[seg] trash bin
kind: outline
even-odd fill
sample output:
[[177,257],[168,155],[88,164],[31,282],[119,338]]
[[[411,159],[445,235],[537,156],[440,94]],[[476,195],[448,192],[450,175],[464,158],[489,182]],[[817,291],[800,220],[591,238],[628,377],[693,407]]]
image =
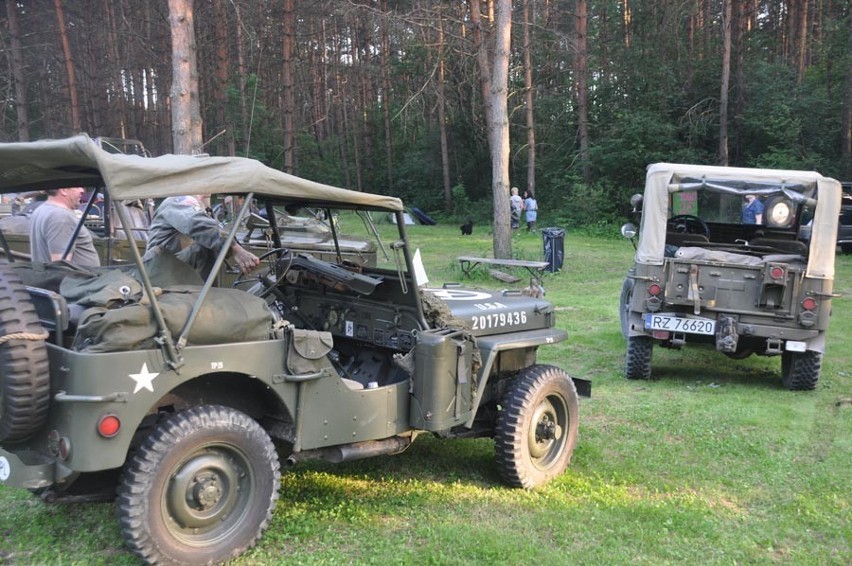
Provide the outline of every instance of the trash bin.
[[542,235],[544,247],[544,260],[549,264],[545,270],[552,273],[559,271],[562,267],[564,259],[564,247],[565,229],[556,227],[549,227],[542,229]]

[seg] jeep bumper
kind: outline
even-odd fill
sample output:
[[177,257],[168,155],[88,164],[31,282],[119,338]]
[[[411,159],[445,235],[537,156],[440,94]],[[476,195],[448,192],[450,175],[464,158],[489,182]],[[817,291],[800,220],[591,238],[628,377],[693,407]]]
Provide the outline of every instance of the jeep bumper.
[[12,452],[0,448],[0,484],[7,486],[37,490],[52,486],[55,482],[56,463],[54,459],[49,458],[42,454],[29,450],[24,450]]

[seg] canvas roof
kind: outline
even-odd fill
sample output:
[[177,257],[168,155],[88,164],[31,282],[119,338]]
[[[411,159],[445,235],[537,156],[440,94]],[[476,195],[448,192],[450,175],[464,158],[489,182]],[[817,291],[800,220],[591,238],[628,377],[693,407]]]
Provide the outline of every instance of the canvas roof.
[[[706,183],[717,181],[727,186],[714,189],[733,192],[765,194],[762,190],[753,186],[741,189],[732,188],[735,182],[790,187],[789,191],[796,191],[799,186],[805,189],[801,195],[791,195],[800,199],[817,199],[818,203],[813,221],[807,275],[814,278],[833,279],[837,230],[841,199],[841,186],[839,182],[814,172],[658,163],[648,167],[644,194],[639,244],[637,248],[636,262],[654,265],[663,265],[669,202],[669,194],[677,192],[708,190]],[[765,191],[779,191],[775,188]]]
[[149,158],[132,155],[113,154],[103,150],[86,134],[65,139],[0,144],[0,194],[76,186],[105,187],[112,199],[127,200],[201,194],[245,194],[253,192],[257,198],[267,197],[302,202],[314,206],[326,204],[345,207],[395,211],[403,210],[401,199],[347,190],[296,177],[266,166],[256,160],[237,157],[171,155]]

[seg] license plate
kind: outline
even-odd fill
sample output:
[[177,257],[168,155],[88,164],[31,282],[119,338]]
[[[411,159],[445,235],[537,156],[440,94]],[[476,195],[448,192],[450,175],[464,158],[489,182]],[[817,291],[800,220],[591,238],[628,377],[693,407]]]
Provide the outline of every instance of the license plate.
[[715,320],[701,317],[687,317],[668,314],[644,314],[644,325],[646,330],[660,330],[694,334],[713,335],[715,332]]

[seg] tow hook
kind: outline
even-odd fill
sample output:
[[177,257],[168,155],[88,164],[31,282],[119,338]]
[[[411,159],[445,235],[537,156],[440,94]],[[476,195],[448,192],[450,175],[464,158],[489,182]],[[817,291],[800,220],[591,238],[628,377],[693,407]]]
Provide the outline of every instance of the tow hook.
[[737,318],[732,316],[720,316],[718,320],[716,338],[716,346],[718,351],[729,353],[734,353],[737,349],[738,340],[737,325]]
[[780,339],[776,338],[768,338],[766,341],[766,348],[765,353],[769,355],[775,355],[780,354],[784,351],[782,349],[783,343]]

